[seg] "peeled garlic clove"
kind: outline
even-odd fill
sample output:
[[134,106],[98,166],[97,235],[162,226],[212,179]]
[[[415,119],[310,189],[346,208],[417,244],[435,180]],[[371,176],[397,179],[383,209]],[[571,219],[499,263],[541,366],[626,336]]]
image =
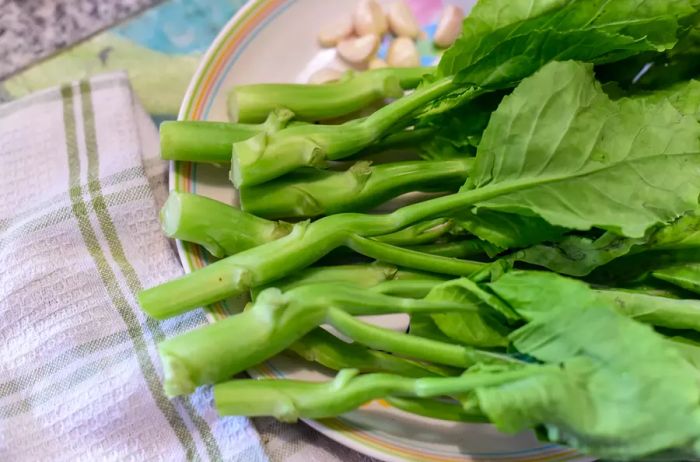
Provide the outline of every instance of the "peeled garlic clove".
[[321,84],[336,81],[340,79],[343,75],[343,72],[336,69],[330,68],[322,68],[312,74],[309,78],[308,82],[312,84]]
[[371,69],[377,69],[384,68],[388,67],[388,63],[380,58],[376,57],[370,60],[368,64],[368,68]]
[[400,0],[393,3],[389,6],[387,16],[390,29],[395,36],[400,37],[409,37],[416,40],[420,33],[420,28],[416,19],[409,7],[403,0]]
[[451,46],[459,36],[462,30],[462,24],[464,17],[464,11],[460,8],[454,5],[449,5],[444,8],[434,36],[434,42],[436,46],[444,48]]
[[337,52],[340,57],[347,62],[356,65],[366,63],[377,52],[379,45],[379,37],[374,34],[369,34],[359,37],[342,40],[337,46]]
[[375,0],[360,0],[356,8],[353,16],[355,32],[359,35],[374,34],[381,36],[387,31],[388,27],[387,20],[381,7]]
[[330,47],[334,46],[343,39],[349,37],[353,32],[353,20],[349,17],[345,18],[339,19],[322,27],[318,35],[318,40],[321,46],[326,47]]
[[387,62],[389,66],[396,67],[415,67],[420,65],[420,56],[414,41],[407,37],[398,37],[390,44],[387,56]]

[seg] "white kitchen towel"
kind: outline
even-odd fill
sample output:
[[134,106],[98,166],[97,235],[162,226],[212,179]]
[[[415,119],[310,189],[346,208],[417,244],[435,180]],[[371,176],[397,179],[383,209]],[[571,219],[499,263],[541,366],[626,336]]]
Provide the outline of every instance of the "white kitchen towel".
[[159,159],[156,127],[135,100],[125,74],[111,74],[45,91],[0,107],[0,461],[77,461],[130,460],[197,461],[220,460],[254,462],[267,460],[259,438],[249,419],[217,416],[209,390],[201,390],[190,397],[168,400],[163,393],[156,344],[160,341],[206,322],[201,310],[160,323],[144,316],[134,297],[138,291],[181,275],[182,269],[170,244],[161,234],[156,213],[166,193],[165,163]]

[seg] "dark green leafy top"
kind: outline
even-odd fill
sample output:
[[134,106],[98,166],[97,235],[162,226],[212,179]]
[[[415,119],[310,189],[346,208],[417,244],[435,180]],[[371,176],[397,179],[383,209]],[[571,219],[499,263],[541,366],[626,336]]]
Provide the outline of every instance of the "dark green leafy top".
[[650,328],[629,319],[618,313],[584,284],[549,273],[527,272],[511,272],[489,286],[494,292],[530,321],[509,337],[517,349],[545,363],[533,368],[533,373],[527,377],[498,386],[479,388],[477,394],[481,408],[500,429],[513,432],[543,424],[551,440],[562,442],[600,457],[618,460],[638,460],[643,456],[670,448],[694,448],[700,436],[700,392],[698,371],[683,358],[676,347]]
[[549,61],[573,59],[598,63],[618,60],[647,50],[661,51],[675,46],[680,21],[696,12],[690,0],[480,0],[464,23],[462,37],[443,55],[437,73],[442,76],[457,74],[457,81],[482,87],[499,88],[510,86],[534,72]]
[[696,207],[700,185],[700,124],[693,118],[681,114],[666,100],[656,103],[644,100],[628,99],[613,101],[604,93],[592,74],[592,66],[575,62],[552,62],[523,82],[501,104],[493,114],[481,142],[467,187],[498,192],[496,197],[478,202],[479,207],[530,216],[539,216],[551,224],[572,229],[585,230],[596,227],[631,237],[642,237],[650,226],[668,222]]

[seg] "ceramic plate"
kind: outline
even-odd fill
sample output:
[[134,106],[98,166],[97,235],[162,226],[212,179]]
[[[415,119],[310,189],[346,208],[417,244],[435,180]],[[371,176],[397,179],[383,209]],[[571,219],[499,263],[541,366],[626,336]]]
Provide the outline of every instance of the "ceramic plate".
[[[183,120],[227,120],[226,92],[236,84],[270,82],[304,82],[315,70],[328,66],[342,68],[333,49],[320,49],[316,41],[316,32],[324,22],[351,13],[355,0],[258,0],[250,2],[226,25],[209,49],[192,81],[181,107],[179,118]],[[515,435],[503,435],[490,425],[453,423],[414,416],[392,408],[382,401],[374,401],[353,412],[331,419],[305,421],[312,427],[343,444],[368,455],[389,461],[539,461],[592,460],[579,456],[570,449],[539,442],[531,432]],[[201,194],[236,205],[237,196],[227,177],[228,169],[175,161],[170,168],[170,186],[172,190]],[[330,372],[299,359],[281,356],[250,372],[254,376],[287,377],[296,379],[319,380],[331,377]],[[432,63],[436,58],[430,39],[443,4],[442,0],[407,0],[427,35],[418,43],[424,65]],[[186,271],[193,271],[208,264],[208,255],[201,247],[178,241],[180,258]],[[209,316],[214,320],[239,311],[244,301],[236,299],[209,307]],[[398,315],[373,319],[378,324],[399,329],[404,328],[408,318]],[[468,11],[474,0],[454,1]],[[380,54],[385,53],[387,44],[383,43]]]

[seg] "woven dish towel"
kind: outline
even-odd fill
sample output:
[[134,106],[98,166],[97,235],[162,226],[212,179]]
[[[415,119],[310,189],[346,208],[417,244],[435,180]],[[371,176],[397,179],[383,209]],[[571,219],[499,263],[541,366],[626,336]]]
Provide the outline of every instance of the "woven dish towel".
[[202,310],[161,323],[143,315],[134,298],[139,290],[181,275],[182,269],[172,249],[158,227],[157,210],[166,193],[166,164],[158,158],[158,136],[155,126],[135,100],[125,74],[112,74],[42,92],[0,107],[0,397],[0,461],[86,461],[119,460],[206,461],[210,460],[267,461],[258,435],[248,418],[218,418],[208,389],[202,389],[191,397],[168,400],[162,392],[156,342],[205,323]]

